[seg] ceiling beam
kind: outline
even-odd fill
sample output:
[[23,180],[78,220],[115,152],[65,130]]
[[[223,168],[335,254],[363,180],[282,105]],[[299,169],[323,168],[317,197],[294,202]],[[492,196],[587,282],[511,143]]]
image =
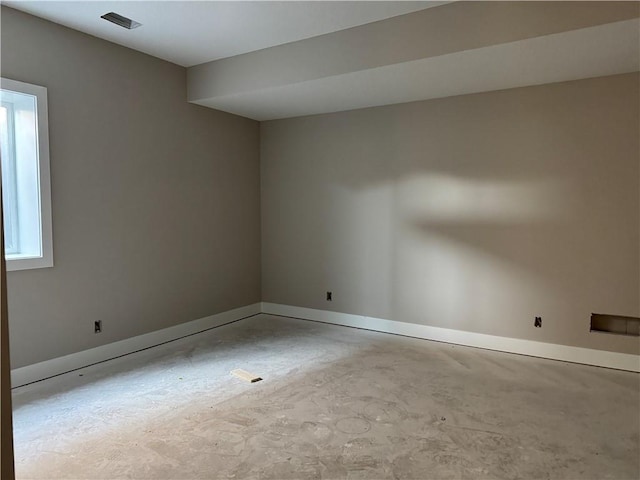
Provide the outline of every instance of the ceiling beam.
[[234,98],[259,96],[258,92],[292,86],[347,75],[474,50],[636,18],[640,15],[640,5],[636,2],[518,2],[456,2],[348,29],[195,66],[187,69],[188,100],[193,103],[229,111],[227,104],[234,104]]

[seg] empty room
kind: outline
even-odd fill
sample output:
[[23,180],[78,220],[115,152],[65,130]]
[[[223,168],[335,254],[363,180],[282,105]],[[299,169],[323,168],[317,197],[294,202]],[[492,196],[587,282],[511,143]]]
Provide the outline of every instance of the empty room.
[[640,2],[396,1],[3,1],[0,10],[0,146],[2,181],[1,466],[3,479],[639,479],[640,470]]

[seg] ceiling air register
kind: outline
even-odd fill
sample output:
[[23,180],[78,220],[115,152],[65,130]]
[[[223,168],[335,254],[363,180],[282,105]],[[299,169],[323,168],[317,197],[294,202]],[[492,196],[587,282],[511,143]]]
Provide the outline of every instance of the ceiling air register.
[[129,30],[134,29],[141,26],[142,24],[133,20],[118,14],[114,12],[111,12],[101,16],[101,18],[120,26]]

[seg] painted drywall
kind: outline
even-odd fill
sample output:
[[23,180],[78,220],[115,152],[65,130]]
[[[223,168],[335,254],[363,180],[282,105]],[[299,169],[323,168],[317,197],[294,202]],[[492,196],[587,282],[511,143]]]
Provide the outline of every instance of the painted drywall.
[[442,55],[429,58],[294,83],[199,101],[194,103],[262,121],[350,110],[536,85],[636,72],[640,70],[640,18],[603,25]]
[[[368,316],[458,330],[626,353],[638,353],[638,339],[588,332],[592,312],[638,316],[640,308],[639,205],[639,77],[637,73],[261,123],[262,301]],[[542,316],[543,328],[534,328],[534,316]],[[333,291],[333,302],[325,301],[325,291]]]
[[[637,18],[640,14],[638,2],[595,2],[589,1],[545,2],[501,1],[497,2],[455,2],[355,27],[201,64],[188,69],[188,100],[213,107],[225,105],[225,96],[229,102],[236,96],[265,94],[267,100],[271,90],[332,77],[357,73],[363,74],[381,67],[389,67],[431,58],[489,47],[579,29]],[[491,62],[502,55],[496,50]],[[455,82],[455,71],[449,73]],[[601,63],[595,57],[591,63]]]
[[[2,8],[1,73],[5,77],[48,87],[54,258],[54,268],[8,273],[8,286],[12,366],[16,368],[171,326],[260,301],[259,125],[254,121],[194,105],[186,102],[186,70],[181,67],[7,8]],[[101,319],[104,332],[93,334],[93,321]]]

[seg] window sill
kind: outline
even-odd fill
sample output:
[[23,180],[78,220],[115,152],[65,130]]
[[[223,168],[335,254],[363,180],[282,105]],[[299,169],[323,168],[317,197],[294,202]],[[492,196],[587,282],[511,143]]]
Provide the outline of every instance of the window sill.
[[36,257],[32,256],[10,255],[5,255],[6,263],[7,272],[31,269],[46,268],[53,267],[53,261],[51,258],[47,258],[40,256]]

